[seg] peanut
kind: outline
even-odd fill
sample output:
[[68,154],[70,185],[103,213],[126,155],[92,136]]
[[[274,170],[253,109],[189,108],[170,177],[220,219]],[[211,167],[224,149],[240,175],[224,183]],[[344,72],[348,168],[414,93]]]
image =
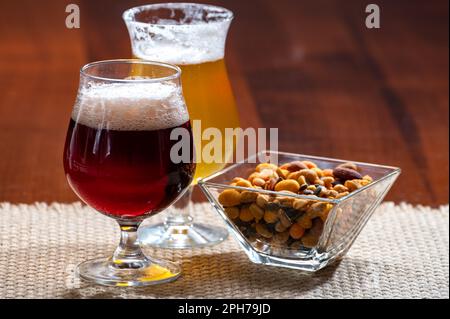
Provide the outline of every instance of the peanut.
[[275,211],[269,210],[265,210],[264,217],[264,221],[269,224],[270,224],[274,223],[278,221],[278,215]]
[[329,190],[328,192],[328,196],[331,198],[336,198],[339,194],[337,191],[333,190]]
[[348,191],[340,193],[334,198],[338,199],[346,196],[350,194],[349,193]]
[[255,172],[250,175],[249,176],[247,179],[249,182],[253,183],[253,179],[255,178],[259,178],[259,176],[260,176],[258,172]]
[[257,165],[255,169],[256,172],[260,172],[265,169],[276,170],[278,167],[276,165],[269,163],[262,163],[258,165]]
[[297,210],[301,210],[305,207],[306,207],[309,202],[308,200],[302,199],[295,199],[293,204],[293,208]]
[[278,176],[284,178],[282,179],[286,179],[288,175],[289,174],[291,173],[287,170],[283,170],[285,169],[278,168],[276,171],[276,174],[277,172]]
[[224,207],[235,206],[239,205],[240,203],[241,194],[236,190],[232,189],[226,189],[219,195],[218,199],[219,203],[223,205]]
[[241,193],[241,197],[240,199],[241,203],[250,203],[255,202],[258,195],[258,193],[257,192],[247,191],[242,191]]
[[316,167],[312,168],[313,171],[315,171],[318,177],[323,177],[323,172],[320,168]]
[[313,223],[313,225],[309,230],[302,238],[302,242],[305,247],[311,248],[317,245],[318,242],[323,230],[323,221],[319,219],[315,219]]
[[350,192],[357,190],[357,189],[361,188],[361,184],[358,183],[357,180],[347,180],[344,185],[347,187]]
[[227,207],[223,209],[227,215],[230,219],[235,219],[239,217],[240,211],[238,207]]
[[301,226],[306,229],[308,229],[312,227],[312,220],[307,214],[303,214],[297,221],[297,223]]
[[317,185],[323,186],[324,184],[324,182],[320,179],[316,179],[313,183]]
[[327,214],[330,209],[331,209],[332,205],[324,202],[317,202],[319,203],[315,203],[310,206],[307,211],[307,215],[312,219],[323,216],[325,214]]
[[269,197],[267,195],[259,194],[258,193],[258,197],[256,199],[256,203],[259,207],[264,208],[266,207],[269,202]]
[[265,213],[263,209],[256,204],[254,203],[250,205],[249,208],[250,211],[254,217],[254,218],[257,222],[263,218]]
[[277,180],[279,176],[278,175],[274,170],[268,169],[263,169],[260,173],[260,178],[267,180],[271,178],[276,178]]
[[288,241],[289,237],[289,231],[282,231],[284,232],[280,232],[274,235],[273,238],[274,242],[281,244],[286,243]]
[[243,206],[240,210],[239,218],[244,222],[249,222],[253,220],[254,218],[254,217],[250,210],[248,206]]
[[258,177],[255,177],[252,181],[253,185],[257,186],[262,187],[265,185],[265,181],[262,179]]
[[265,225],[258,223],[255,226],[257,233],[266,238],[272,238],[273,236],[272,232],[269,231]]
[[252,184],[247,180],[241,179],[243,180],[240,180],[236,182],[236,186],[242,187],[246,187],[251,188],[252,186]]
[[284,180],[282,181],[281,181],[275,185],[275,191],[286,191],[284,190],[290,191],[296,193],[299,191],[300,187],[299,183],[297,181],[293,180]]
[[[278,203],[280,206],[287,207],[293,207],[293,202],[294,204],[295,198],[293,197],[278,197],[274,202]],[[286,190],[285,192],[287,192]]]
[[331,169],[324,169],[323,171],[322,169],[323,176],[332,177],[333,177],[333,170]]
[[348,188],[341,184],[338,184],[334,186],[333,189],[334,190],[338,192],[339,193],[348,192]]
[[372,182],[366,179],[363,179],[358,182],[362,185],[360,186],[365,186],[371,183]]
[[306,230],[297,223],[296,223],[292,225],[289,231],[290,236],[294,239],[299,239],[304,235],[305,231]]
[[329,189],[333,187],[332,183],[335,181],[333,177],[329,176],[325,176],[324,178],[323,176],[321,180],[323,181],[325,187]]
[[284,225],[279,221],[279,223],[278,221],[275,227],[275,230],[280,233],[285,231],[288,228]]

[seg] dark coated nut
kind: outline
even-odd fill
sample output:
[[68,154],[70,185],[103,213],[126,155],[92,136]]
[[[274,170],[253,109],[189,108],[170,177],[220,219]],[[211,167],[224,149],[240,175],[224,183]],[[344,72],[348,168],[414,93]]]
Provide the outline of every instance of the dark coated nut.
[[334,176],[340,180],[343,181],[351,180],[356,179],[362,179],[362,177],[360,173],[355,170],[349,168],[341,167],[336,167],[333,171]]

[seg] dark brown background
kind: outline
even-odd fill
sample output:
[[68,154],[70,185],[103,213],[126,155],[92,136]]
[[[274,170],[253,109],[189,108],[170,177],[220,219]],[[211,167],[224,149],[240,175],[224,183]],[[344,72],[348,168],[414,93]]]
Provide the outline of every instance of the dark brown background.
[[[226,56],[230,74],[244,126],[280,127],[280,150],[372,162],[402,167],[403,173],[387,199],[433,205],[448,203],[448,132],[449,128],[448,53],[448,1],[374,1],[381,6],[381,30],[364,28],[366,1],[226,0],[222,1],[204,1],[229,7],[236,15],[229,37]],[[0,1],[0,201],[22,202],[45,201],[71,202],[77,199],[67,185],[62,168],[62,153],[67,124],[76,94],[79,68],[85,63],[95,60],[130,56],[129,38],[121,17],[121,11],[147,1]],[[81,30],[65,29],[65,6],[72,2],[81,5]]]

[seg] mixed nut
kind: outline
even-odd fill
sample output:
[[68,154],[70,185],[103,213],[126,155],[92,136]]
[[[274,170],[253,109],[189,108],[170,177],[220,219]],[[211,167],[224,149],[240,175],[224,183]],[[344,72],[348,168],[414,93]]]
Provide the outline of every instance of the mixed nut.
[[[227,189],[220,193],[218,199],[228,217],[232,220],[246,238],[251,242],[259,242],[293,249],[310,248],[316,246],[321,235],[327,217],[333,207],[333,203],[319,200],[320,198],[339,199],[372,182],[372,178],[361,174],[359,168],[353,163],[343,163],[332,169],[321,169],[314,163],[310,161],[295,161],[278,166],[270,163],[264,163],[257,165],[254,171],[246,178],[236,176],[230,185],[248,188],[275,191],[277,195],[268,195],[249,190]],[[312,199],[303,199],[287,196],[294,194],[309,195]]]

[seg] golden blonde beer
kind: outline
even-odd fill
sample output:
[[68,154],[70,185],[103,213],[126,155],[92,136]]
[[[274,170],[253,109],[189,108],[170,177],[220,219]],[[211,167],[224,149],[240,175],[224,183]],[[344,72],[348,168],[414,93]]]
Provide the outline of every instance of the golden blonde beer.
[[[140,7],[139,12],[133,12],[132,18],[123,14],[131,36],[133,56],[140,59],[154,61],[160,61],[178,65],[182,70],[182,85],[191,121],[201,120],[202,130],[211,127],[219,129],[225,140],[225,128],[235,128],[239,127],[238,113],[228,77],[224,59],[224,53],[226,37],[232,17],[231,12],[218,7],[183,4],[163,4]],[[194,182],[199,178],[205,177],[222,169],[231,158],[233,154],[233,149],[226,149],[226,145],[235,145],[235,142],[222,140],[222,158],[221,162],[206,163],[202,160],[201,151],[210,141],[196,137],[195,142],[197,166]],[[188,25],[183,24],[183,16],[193,17]],[[208,10],[208,17],[211,21],[205,21],[205,6]],[[158,13],[158,20],[154,18]]]
[[[225,139],[225,128],[234,128],[239,127],[239,123],[238,114],[231,88],[227,75],[225,64],[223,58],[221,60],[192,65],[179,65],[182,70],[182,77],[183,89],[191,120],[201,120],[202,128],[213,127],[218,128]],[[225,150],[225,147],[222,151],[223,157],[223,163],[204,163],[202,160],[198,161],[194,181],[198,178],[205,177],[222,169],[233,154],[233,150]],[[208,141],[197,141],[196,142],[197,159],[201,156],[200,152]],[[227,145],[225,140],[222,145]]]
[[[195,185],[198,178],[205,177],[222,169],[233,156],[236,143],[226,129],[234,129],[239,127],[238,115],[227,73],[224,60],[225,43],[229,27],[233,17],[232,12],[224,8],[208,5],[188,3],[163,3],[135,7],[124,12],[123,17],[130,35],[133,56],[139,59],[164,62],[177,65],[182,69],[182,87],[192,124],[195,149],[196,170],[193,182]],[[223,227],[194,223],[190,212],[193,207],[190,203],[190,195],[194,184],[187,193],[176,202],[163,223],[142,228],[140,240],[143,244],[167,248],[188,248],[209,246],[223,241],[227,236],[227,232]],[[201,129],[197,129],[200,122]]]

